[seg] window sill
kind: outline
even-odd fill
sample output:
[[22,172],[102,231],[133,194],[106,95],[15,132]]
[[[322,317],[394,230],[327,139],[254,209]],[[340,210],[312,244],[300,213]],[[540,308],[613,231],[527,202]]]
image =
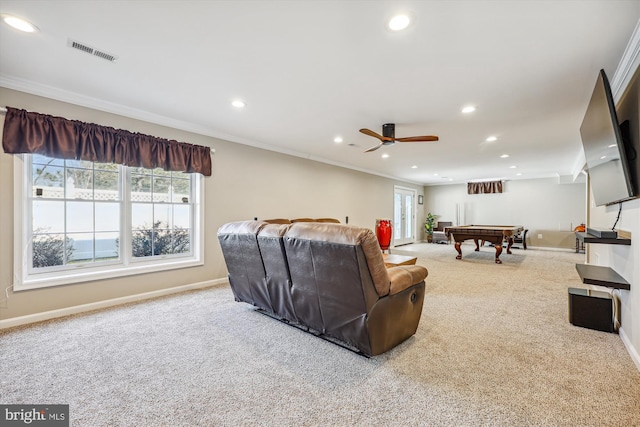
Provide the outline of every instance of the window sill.
[[14,283],[14,291],[21,291],[73,284],[130,276],[198,266],[204,265],[203,260],[191,258],[187,260],[169,260],[162,262],[146,263],[143,265],[130,265],[126,267],[119,265],[116,266],[112,265],[107,268],[97,270],[93,268],[90,270],[69,272],[69,271],[47,274],[29,276],[20,283]]

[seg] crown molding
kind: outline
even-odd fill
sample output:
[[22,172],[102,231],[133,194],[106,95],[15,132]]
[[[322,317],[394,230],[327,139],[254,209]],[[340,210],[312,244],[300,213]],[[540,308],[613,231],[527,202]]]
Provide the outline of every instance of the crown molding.
[[614,102],[619,102],[635,73],[640,66],[640,20],[639,20],[629,41],[611,81],[611,86]]

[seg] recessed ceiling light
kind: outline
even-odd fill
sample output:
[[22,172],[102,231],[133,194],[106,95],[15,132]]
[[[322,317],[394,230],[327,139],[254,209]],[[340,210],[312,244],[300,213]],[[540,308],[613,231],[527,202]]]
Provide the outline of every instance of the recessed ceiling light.
[[461,112],[466,114],[474,112],[477,109],[473,106],[469,105],[462,108]]
[[389,155],[385,153],[386,154],[382,154],[381,157],[386,159],[387,157],[388,159]]
[[243,108],[247,105],[246,104],[244,101],[240,100],[235,100],[231,103],[233,107],[238,108]]
[[419,167],[416,165],[411,166],[412,169],[416,169]]
[[11,15],[5,14],[0,15],[5,23],[14,28],[21,31],[31,33],[39,31],[36,26],[25,20]]
[[486,141],[489,142],[493,142],[497,140],[497,137],[495,136],[490,136],[486,138]]
[[432,175],[437,176],[439,175],[439,173],[435,173]]
[[516,173],[516,176],[520,176],[523,174],[521,173]]
[[507,158],[510,156],[508,154],[504,154],[499,157],[503,158]]
[[512,169],[514,169],[518,167],[514,165],[513,165],[509,167]]
[[411,19],[408,15],[404,14],[399,14],[390,19],[388,23],[388,28],[394,31],[400,31],[407,28],[411,24]]
[[343,142],[343,138],[341,136],[337,136],[334,138],[334,142],[337,143],[341,143]]

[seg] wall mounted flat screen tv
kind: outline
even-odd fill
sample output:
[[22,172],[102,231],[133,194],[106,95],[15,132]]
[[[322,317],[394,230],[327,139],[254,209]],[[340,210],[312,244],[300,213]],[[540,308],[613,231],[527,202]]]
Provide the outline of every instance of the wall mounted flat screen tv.
[[610,86],[604,70],[600,70],[580,131],[592,190],[596,206],[608,205],[635,198],[636,191],[631,178],[626,150],[632,150],[631,141],[627,139],[629,133],[624,131],[624,126],[619,125]]

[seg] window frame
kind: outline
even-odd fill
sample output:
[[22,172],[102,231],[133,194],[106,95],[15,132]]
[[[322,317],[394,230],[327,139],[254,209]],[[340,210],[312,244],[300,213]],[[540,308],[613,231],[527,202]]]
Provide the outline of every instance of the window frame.
[[202,175],[197,173],[192,174],[192,207],[193,238],[190,255],[174,254],[160,255],[138,258],[131,256],[131,202],[129,198],[128,181],[130,168],[125,166],[124,173],[120,174],[120,186],[122,190],[120,220],[120,230],[122,246],[119,260],[75,265],[73,267],[34,273],[29,265],[31,245],[29,240],[32,215],[31,178],[31,154],[14,155],[14,290],[19,291],[94,281],[204,265],[204,225],[203,221],[204,197],[204,184]]

